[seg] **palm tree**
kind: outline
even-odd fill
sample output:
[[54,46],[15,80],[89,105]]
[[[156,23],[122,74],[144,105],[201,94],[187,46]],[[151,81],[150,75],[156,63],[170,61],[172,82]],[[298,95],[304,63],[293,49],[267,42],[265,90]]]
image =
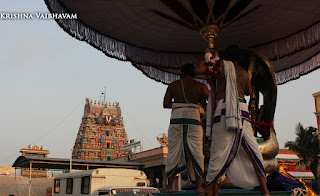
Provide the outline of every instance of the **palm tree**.
[[319,157],[318,159],[319,149],[319,142],[316,134],[317,130],[315,127],[310,127],[304,128],[302,124],[300,123],[299,123],[296,128],[295,132],[297,137],[294,141],[288,141],[285,143],[285,147],[297,153],[297,155],[301,158],[300,162],[304,163],[306,165],[307,169],[311,170],[315,177],[315,183],[316,185],[315,190],[317,190],[317,172]]

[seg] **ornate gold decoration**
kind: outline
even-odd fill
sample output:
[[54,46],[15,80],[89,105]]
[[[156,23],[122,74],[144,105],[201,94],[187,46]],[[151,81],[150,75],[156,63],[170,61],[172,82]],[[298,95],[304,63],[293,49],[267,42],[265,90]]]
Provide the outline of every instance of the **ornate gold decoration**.
[[159,137],[157,137],[157,139],[161,146],[167,146],[168,144],[168,138],[165,133],[163,133],[161,138]]
[[273,172],[278,170],[279,166],[279,164],[276,158],[271,158],[273,159],[264,159],[263,162],[265,169],[266,173],[269,174],[273,173]]
[[262,154],[265,160],[266,159],[271,159],[275,157],[278,154],[279,150],[279,146],[278,141],[276,137],[276,135],[272,128],[269,129],[270,133],[270,137],[265,141],[259,143],[259,149]]
[[250,64],[248,70],[249,78],[251,82],[254,67],[255,66],[256,58],[255,56],[251,56],[250,59]]
[[[252,92],[250,96],[250,100],[249,109],[250,107],[249,111],[251,118],[252,121],[256,121],[256,95],[254,87],[252,87]],[[255,126],[252,126],[253,134],[255,135],[256,133]]]
[[205,40],[206,40],[208,44],[208,48],[214,48],[214,38],[218,36],[217,35],[219,31],[219,27],[215,25],[208,25],[204,26],[204,27],[200,29],[200,33]]

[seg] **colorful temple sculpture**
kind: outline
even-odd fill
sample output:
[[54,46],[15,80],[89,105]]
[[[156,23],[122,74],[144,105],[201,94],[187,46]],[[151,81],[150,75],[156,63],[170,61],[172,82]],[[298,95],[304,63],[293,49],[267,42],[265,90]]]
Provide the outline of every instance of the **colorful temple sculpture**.
[[[42,146],[40,147],[36,145],[33,146],[29,145],[28,148],[24,148],[19,151],[22,153],[22,156],[37,157],[48,157],[46,156],[50,153],[48,150],[44,150]],[[32,168],[31,170],[31,174],[32,176],[41,177],[47,177],[47,169],[39,168],[41,169],[36,168]],[[21,175],[24,176],[29,176],[30,174],[30,168],[22,168],[21,171]]]
[[164,132],[162,135],[162,137],[157,137],[158,142],[160,143],[160,146],[168,146],[168,138]]
[[106,103],[94,101],[86,99],[83,118],[79,129],[75,143],[72,154],[72,159],[91,160],[108,161],[119,157],[126,156],[129,150],[127,150],[124,148],[128,141],[126,132],[124,126],[120,108],[119,103]]

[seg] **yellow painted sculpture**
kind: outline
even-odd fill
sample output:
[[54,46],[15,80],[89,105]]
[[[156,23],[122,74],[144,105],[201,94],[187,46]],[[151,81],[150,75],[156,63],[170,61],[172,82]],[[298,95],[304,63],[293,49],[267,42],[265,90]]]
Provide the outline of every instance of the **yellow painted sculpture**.
[[167,146],[168,144],[168,138],[164,132],[162,135],[162,137],[157,137],[157,139],[161,146]]

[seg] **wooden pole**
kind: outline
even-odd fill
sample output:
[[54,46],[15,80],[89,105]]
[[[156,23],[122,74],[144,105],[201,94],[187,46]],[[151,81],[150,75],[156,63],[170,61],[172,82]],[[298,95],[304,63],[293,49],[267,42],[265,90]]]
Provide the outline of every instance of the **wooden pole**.
[[16,166],[15,169],[15,174],[14,187],[14,193],[13,193],[15,196],[15,192],[16,182]]
[[32,173],[31,175],[32,165],[32,161],[30,161],[30,168],[29,172],[30,176],[29,181],[29,196],[31,196],[31,181]]
[[70,163],[70,169],[69,173],[71,173],[72,167],[72,150],[71,148],[71,152]]

